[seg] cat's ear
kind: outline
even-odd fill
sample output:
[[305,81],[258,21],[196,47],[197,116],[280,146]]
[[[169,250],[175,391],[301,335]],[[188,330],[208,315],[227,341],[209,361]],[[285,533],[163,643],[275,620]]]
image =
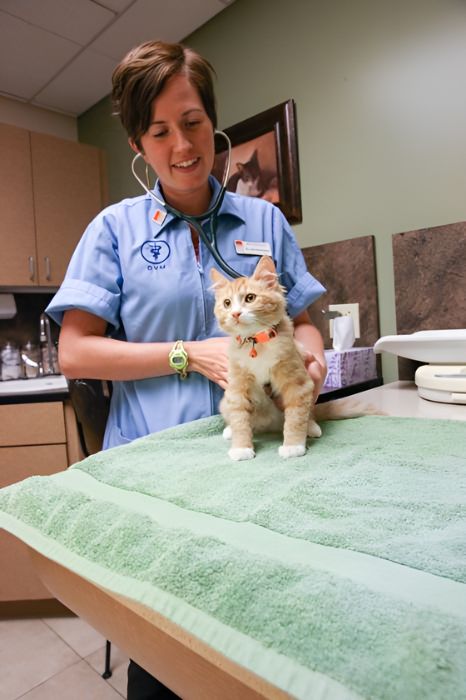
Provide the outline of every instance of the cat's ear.
[[212,268],[210,272],[210,276],[213,283],[213,288],[216,289],[226,284],[228,280],[219,272],[214,268]]
[[268,256],[262,256],[257,265],[253,277],[258,280],[264,281],[268,288],[279,287],[278,277],[273,259]]

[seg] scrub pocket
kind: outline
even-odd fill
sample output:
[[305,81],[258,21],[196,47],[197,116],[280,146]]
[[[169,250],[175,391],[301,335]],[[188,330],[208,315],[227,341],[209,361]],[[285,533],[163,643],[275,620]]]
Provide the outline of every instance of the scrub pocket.
[[109,449],[121,445],[128,444],[137,438],[129,438],[124,435],[121,430],[120,427],[114,424],[114,425],[107,427],[104,442],[104,449]]

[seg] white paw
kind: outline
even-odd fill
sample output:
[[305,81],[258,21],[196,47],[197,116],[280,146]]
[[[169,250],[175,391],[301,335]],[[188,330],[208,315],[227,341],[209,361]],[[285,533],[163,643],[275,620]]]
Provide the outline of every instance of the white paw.
[[222,435],[225,440],[230,440],[232,436],[232,431],[230,426],[226,426],[223,431]]
[[253,459],[255,457],[255,453],[253,448],[243,447],[245,448],[231,448],[228,452],[229,457],[234,461],[240,461]]
[[320,427],[315,421],[311,420],[309,422],[307,435],[310,437],[316,438],[321,437],[322,433],[322,431]]
[[284,458],[298,457],[303,456],[306,452],[306,445],[281,445],[278,451],[280,456]]

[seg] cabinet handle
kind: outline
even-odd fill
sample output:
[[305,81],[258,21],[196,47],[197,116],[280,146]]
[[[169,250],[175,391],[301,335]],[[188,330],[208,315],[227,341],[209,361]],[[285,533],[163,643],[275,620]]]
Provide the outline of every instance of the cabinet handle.
[[33,256],[29,256],[28,260],[29,264],[29,278],[32,282],[33,281],[35,277],[35,261]]
[[46,270],[46,278],[49,282],[51,279],[51,265],[49,256],[45,256],[44,258]]

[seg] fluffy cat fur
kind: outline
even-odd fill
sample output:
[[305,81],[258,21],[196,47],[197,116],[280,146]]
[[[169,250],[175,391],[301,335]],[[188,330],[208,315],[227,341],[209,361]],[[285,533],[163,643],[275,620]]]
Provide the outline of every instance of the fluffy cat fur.
[[[319,437],[322,432],[316,420],[347,418],[377,412],[371,406],[362,406],[354,401],[345,399],[312,406],[314,385],[305,368],[302,349],[294,340],[294,326],[286,311],[285,289],[279,284],[273,260],[267,256],[261,258],[252,276],[229,280],[215,269],[211,271],[215,296],[215,315],[222,330],[230,336],[228,385],[219,407],[226,423],[224,435],[228,440],[231,436],[230,459],[237,461],[251,459],[255,456],[253,441],[253,432],[283,432],[283,442],[278,453],[285,458],[305,455],[307,437]],[[273,399],[280,396],[284,409],[280,410]]]

